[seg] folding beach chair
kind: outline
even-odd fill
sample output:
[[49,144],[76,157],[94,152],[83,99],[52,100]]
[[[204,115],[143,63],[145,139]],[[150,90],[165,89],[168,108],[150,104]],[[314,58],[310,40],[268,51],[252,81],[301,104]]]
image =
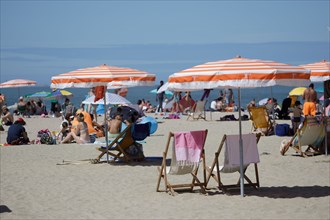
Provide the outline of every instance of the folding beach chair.
[[[206,194],[205,187],[206,179],[205,160],[205,156],[204,147],[207,135],[208,130],[199,130],[201,131],[179,132],[174,133],[170,132],[168,138],[165,150],[163,153],[163,158],[161,167],[158,167],[159,175],[157,185],[157,192],[165,191],[160,189],[160,184],[161,180],[164,180],[165,190],[167,192],[174,196],[177,193],[173,190],[179,190],[190,189],[191,192],[195,186],[199,186],[203,194]],[[166,162],[169,148],[172,142],[172,149],[171,164],[168,168]],[[198,171],[200,163],[202,163],[202,170],[204,179],[202,183],[197,176]],[[187,178],[181,177],[177,177],[180,175],[192,175],[192,181],[189,177],[189,183],[178,184],[178,182],[183,182],[183,178],[188,182]],[[172,184],[172,181],[175,182],[175,184]]]
[[266,136],[272,134],[272,133],[274,130],[274,120],[269,117],[269,113],[267,112],[267,108],[264,106],[261,106],[257,107],[248,107],[248,111],[250,116],[250,119],[252,123],[252,132],[261,133]]
[[98,163],[104,155],[108,153],[109,156],[113,158],[110,159],[113,161],[121,160],[127,162],[137,160],[139,161],[144,159],[143,151],[142,150],[142,145],[138,142],[144,140],[148,136],[150,136],[150,132],[151,122],[143,124],[136,124],[136,123],[129,125],[108,145],[108,149],[102,147],[97,149],[102,152],[92,163]]
[[[310,116],[306,116],[301,127],[297,130],[293,137],[287,143],[283,142],[280,152],[283,156],[287,150],[291,147],[297,152],[300,153],[301,156],[306,157],[309,155],[319,154],[319,148],[322,147],[322,143],[324,139],[325,135],[324,126],[323,122],[318,120],[317,117]],[[302,146],[308,146],[306,150],[304,151],[302,150]]]
[[[231,188],[235,188],[240,187],[240,178],[236,184],[225,184],[223,181],[223,174],[229,173],[231,174],[236,173],[240,174],[240,164],[239,141],[239,135],[224,135],[218,149],[215,153],[215,157],[212,163],[211,167],[206,167],[208,174],[206,181],[208,186],[211,176],[218,184],[218,188],[224,192]],[[261,136],[260,132],[259,134],[242,134],[243,148],[243,165],[244,179],[248,182],[243,185],[252,187],[256,189],[260,186],[259,182],[258,167],[256,164],[260,162],[258,150],[257,145]],[[255,181],[253,181],[247,176],[246,172],[250,164],[254,164]],[[224,145],[225,145],[225,149],[223,154],[221,154]],[[220,159],[220,154],[224,156]]]
[[205,110],[206,100],[200,101],[201,100],[197,101],[194,105],[192,109],[194,110],[189,114],[188,113],[187,121],[190,117],[191,118],[195,120],[202,119],[206,120],[206,114]]

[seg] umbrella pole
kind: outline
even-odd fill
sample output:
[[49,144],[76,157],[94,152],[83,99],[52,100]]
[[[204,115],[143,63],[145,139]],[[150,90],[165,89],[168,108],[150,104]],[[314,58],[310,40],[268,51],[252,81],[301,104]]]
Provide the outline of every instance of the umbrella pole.
[[238,89],[238,102],[239,120],[239,143],[240,161],[240,191],[241,197],[244,197],[244,179],[243,162],[243,149],[242,132],[241,115],[241,103],[240,86]]
[[105,136],[106,145],[107,153],[107,163],[109,163],[109,153],[108,149],[109,151],[108,146],[108,131],[107,133],[108,129],[107,119],[106,114],[107,116],[106,104],[106,93],[107,89],[105,87],[104,92],[104,97],[103,95],[104,103],[104,118],[105,130],[104,128]]

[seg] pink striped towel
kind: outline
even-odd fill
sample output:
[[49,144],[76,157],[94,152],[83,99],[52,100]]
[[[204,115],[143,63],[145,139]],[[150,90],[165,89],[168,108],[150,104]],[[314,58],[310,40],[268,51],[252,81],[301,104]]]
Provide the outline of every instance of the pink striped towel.
[[203,149],[204,144],[206,136],[206,132],[204,131],[193,131],[189,132],[178,132],[174,133],[174,143],[176,158],[178,163],[182,165],[189,165],[198,164],[200,159],[202,149]]

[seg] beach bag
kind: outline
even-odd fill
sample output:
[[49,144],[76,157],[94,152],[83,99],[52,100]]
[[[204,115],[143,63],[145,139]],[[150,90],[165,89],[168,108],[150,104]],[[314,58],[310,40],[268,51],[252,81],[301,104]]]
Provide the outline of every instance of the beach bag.
[[47,129],[42,130],[38,131],[37,137],[39,138],[41,144],[46,144],[50,145],[54,144],[54,139],[52,137],[51,132]]
[[288,136],[290,133],[290,126],[287,124],[277,124],[275,128],[275,134],[278,136]]

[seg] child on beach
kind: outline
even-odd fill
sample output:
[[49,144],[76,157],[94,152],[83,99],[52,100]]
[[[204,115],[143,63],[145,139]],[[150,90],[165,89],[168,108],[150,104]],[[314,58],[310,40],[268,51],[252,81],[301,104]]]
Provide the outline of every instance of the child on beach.
[[301,122],[301,117],[303,113],[301,106],[301,105],[300,101],[296,101],[295,104],[295,105],[292,109],[293,116],[292,120],[293,126],[293,131],[295,134],[297,130],[299,126],[299,125]]
[[69,123],[68,121],[64,120],[61,125],[61,129],[58,135],[57,139],[60,141],[62,141],[69,133],[70,132]]

